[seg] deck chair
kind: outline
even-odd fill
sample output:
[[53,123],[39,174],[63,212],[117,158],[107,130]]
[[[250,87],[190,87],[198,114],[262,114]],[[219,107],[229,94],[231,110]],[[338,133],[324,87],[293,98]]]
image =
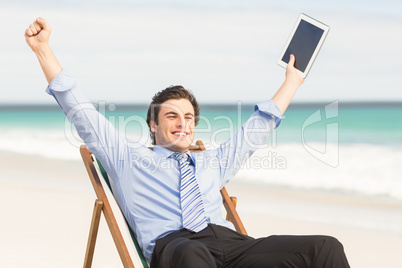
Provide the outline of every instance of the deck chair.
[[[98,229],[102,212],[105,218],[124,267],[137,268],[148,268],[149,266],[141,250],[133,232],[127,223],[114,198],[111,190],[108,176],[100,163],[85,145],[80,146],[80,152],[85,166],[95,191],[97,198],[95,202],[86,251],[84,263],[84,268],[91,267],[93,258]],[[227,212],[227,219],[233,223],[237,232],[248,235],[235,208],[237,203],[237,199],[229,196],[225,188],[221,188],[221,193],[223,200],[223,204]],[[206,150],[203,143],[197,140],[196,144],[190,147],[190,151],[195,152]]]

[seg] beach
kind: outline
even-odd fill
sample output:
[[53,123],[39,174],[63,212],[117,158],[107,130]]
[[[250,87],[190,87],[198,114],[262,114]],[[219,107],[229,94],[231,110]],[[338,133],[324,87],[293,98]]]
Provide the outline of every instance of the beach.
[[[76,160],[65,160],[2,152],[0,156],[0,198],[3,213],[0,228],[2,241],[0,248],[0,267],[80,267],[83,263],[95,197],[93,189],[83,164]],[[252,183],[237,176],[227,187],[229,194],[238,196],[238,211],[250,236],[257,237],[272,235],[296,235],[317,234],[330,235],[339,239],[344,246],[351,267],[377,268],[382,267],[400,267],[399,254],[402,247],[402,202],[391,199],[382,199],[323,192],[305,191],[296,188],[272,187]],[[104,219],[102,217],[95,251],[93,267],[122,267],[119,257]],[[395,227],[388,230],[377,228],[391,223]],[[367,221],[367,225],[355,224],[356,220]]]
[[[238,211],[249,234],[254,237],[274,235],[331,235],[340,240],[352,267],[375,268],[402,267],[399,256],[402,246],[402,91],[398,89],[399,69],[394,67],[402,60],[395,53],[402,45],[402,37],[393,33],[402,32],[402,1],[338,1],[304,2],[292,1],[142,1],[21,1],[1,2],[0,14],[7,22],[5,42],[0,43],[4,52],[0,66],[2,97],[0,101],[0,198],[2,215],[0,223],[0,267],[82,267],[95,198],[95,194],[79,154],[79,147],[83,142],[53,97],[44,92],[47,84],[37,60],[23,40],[24,29],[38,16],[45,18],[52,27],[51,46],[62,66],[77,79],[79,89],[130,144],[151,146],[146,114],[153,94],[170,85],[181,85],[194,92],[202,108],[194,140],[202,140],[207,149],[214,149],[236,133],[255,110],[255,104],[271,98],[284,79],[285,70],[277,66],[278,57],[299,14],[304,13],[330,26],[331,31],[308,77],[281,119],[280,125],[251,157],[227,187],[229,194],[238,196]],[[104,218],[102,217],[92,267],[123,267]]]

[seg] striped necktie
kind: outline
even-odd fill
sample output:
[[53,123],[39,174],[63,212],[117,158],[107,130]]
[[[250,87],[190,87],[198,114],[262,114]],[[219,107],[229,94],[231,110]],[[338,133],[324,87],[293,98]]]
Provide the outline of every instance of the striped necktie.
[[194,232],[198,232],[202,230],[207,227],[207,222],[205,214],[204,207],[200,191],[197,180],[195,176],[191,170],[189,166],[188,155],[185,153],[176,153],[172,155],[179,163],[181,176],[180,196],[182,213],[183,227]]

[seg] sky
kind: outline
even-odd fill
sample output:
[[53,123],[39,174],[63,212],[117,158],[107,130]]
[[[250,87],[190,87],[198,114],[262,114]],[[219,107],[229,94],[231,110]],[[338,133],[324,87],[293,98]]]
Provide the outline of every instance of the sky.
[[47,19],[52,28],[50,45],[62,66],[77,78],[79,88],[93,102],[103,101],[121,103],[149,103],[154,93],[171,85],[181,85],[193,91],[201,103],[252,103],[271,98],[285,79],[285,70],[276,63],[299,14],[304,13],[330,26],[330,32],[307,78],[294,97],[294,102],[375,101],[402,101],[401,71],[402,67],[402,1],[383,0],[379,1],[291,1],[249,0],[245,1],[225,0],[220,1],[148,0],[87,1],[70,0],[6,1],[0,0],[0,19],[3,25],[0,46],[0,105],[21,103],[26,104],[53,104],[54,100],[44,92],[47,84],[36,58],[25,42],[24,31],[36,17],[41,16]]

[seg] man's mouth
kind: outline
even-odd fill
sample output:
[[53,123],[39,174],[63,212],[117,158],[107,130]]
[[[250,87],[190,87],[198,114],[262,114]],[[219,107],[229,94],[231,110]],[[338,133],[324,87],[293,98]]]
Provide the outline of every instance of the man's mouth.
[[176,131],[174,132],[172,132],[172,134],[178,137],[184,137],[190,134],[188,132]]

